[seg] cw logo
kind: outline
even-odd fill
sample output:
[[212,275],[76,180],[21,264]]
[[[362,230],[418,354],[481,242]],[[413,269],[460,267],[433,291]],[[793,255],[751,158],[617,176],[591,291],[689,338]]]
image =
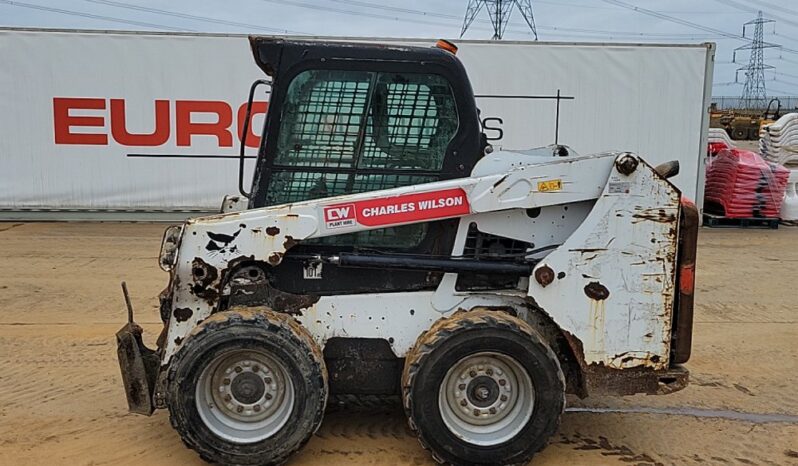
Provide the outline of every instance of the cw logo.
[[354,204],[349,204],[347,205],[338,206],[332,207],[326,207],[324,213],[325,217],[325,221],[336,221],[349,219],[354,217]]

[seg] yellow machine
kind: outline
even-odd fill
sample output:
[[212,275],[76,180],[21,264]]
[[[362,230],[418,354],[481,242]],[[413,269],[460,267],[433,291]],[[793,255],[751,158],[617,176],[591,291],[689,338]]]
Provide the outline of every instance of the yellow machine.
[[[757,110],[745,109],[739,109],[724,111],[720,111],[712,107],[710,117],[710,127],[717,128],[723,128],[733,140],[754,140],[759,138],[759,133],[762,127],[773,123],[780,117],[781,105],[779,98],[774,98],[770,100],[764,112],[760,114]],[[775,104],[775,108],[771,107]]]

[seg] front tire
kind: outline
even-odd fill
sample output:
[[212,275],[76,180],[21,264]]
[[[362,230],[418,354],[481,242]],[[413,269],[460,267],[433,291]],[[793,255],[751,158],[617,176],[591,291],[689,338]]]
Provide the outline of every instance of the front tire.
[[511,464],[526,463],[542,448],[557,429],[564,406],[565,381],[557,357],[535,330],[525,322],[501,311],[476,310],[456,313],[435,323],[418,341],[407,357],[403,377],[403,402],[410,425],[424,447],[432,452],[433,458],[440,463],[463,465]]
[[215,314],[202,323],[187,339],[170,364],[168,383],[168,405],[172,424],[187,445],[198,452],[204,460],[215,463],[243,465],[281,464],[304,445],[320,425],[327,399],[327,377],[322,354],[306,330],[290,316],[263,309],[251,310],[241,308]]

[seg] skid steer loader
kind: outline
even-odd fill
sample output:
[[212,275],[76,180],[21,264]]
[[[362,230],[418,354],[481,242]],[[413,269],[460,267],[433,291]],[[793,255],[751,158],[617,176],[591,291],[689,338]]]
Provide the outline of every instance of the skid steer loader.
[[674,163],[654,168],[633,153],[604,153],[581,156],[562,146],[522,151],[493,151],[482,134],[473,92],[453,44],[443,41],[431,48],[250,38],[255,61],[270,79],[256,82],[250,92],[250,109],[256,87],[267,86],[271,94],[250,192],[244,189],[242,142],[239,196],[225,198],[222,214],[189,220],[165,231],[159,261],[170,282],[159,298],[163,329],[154,351],[146,347],[130,310],[128,322],[117,334],[118,354],[130,411],[150,415],[157,408],[168,408],[172,424],[187,445],[208,461],[226,464],[280,464],[301,448],[321,424],[329,395],[400,395],[412,430],[437,462],[456,464],[514,464],[528,461],[558,428],[567,392],[583,397],[594,394],[668,393],[685,387],[688,372],[681,366],[690,356],[697,210],[667,179],[679,170]]

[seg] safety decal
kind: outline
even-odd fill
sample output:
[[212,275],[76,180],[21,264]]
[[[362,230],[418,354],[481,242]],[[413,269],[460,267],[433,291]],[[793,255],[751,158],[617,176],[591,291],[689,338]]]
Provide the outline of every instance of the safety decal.
[[562,191],[562,179],[553,179],[551,180],[542,181],[538,182],[538,192],[545,192]]
[[408,194],[386,198],[378,198],[324,207],[324,218],[327,229],[333,229],[354,226],[358,224],[366,226],[379,226],[452,217],[471,213],[466,192],[461,187],[443,190],[421,193]]

